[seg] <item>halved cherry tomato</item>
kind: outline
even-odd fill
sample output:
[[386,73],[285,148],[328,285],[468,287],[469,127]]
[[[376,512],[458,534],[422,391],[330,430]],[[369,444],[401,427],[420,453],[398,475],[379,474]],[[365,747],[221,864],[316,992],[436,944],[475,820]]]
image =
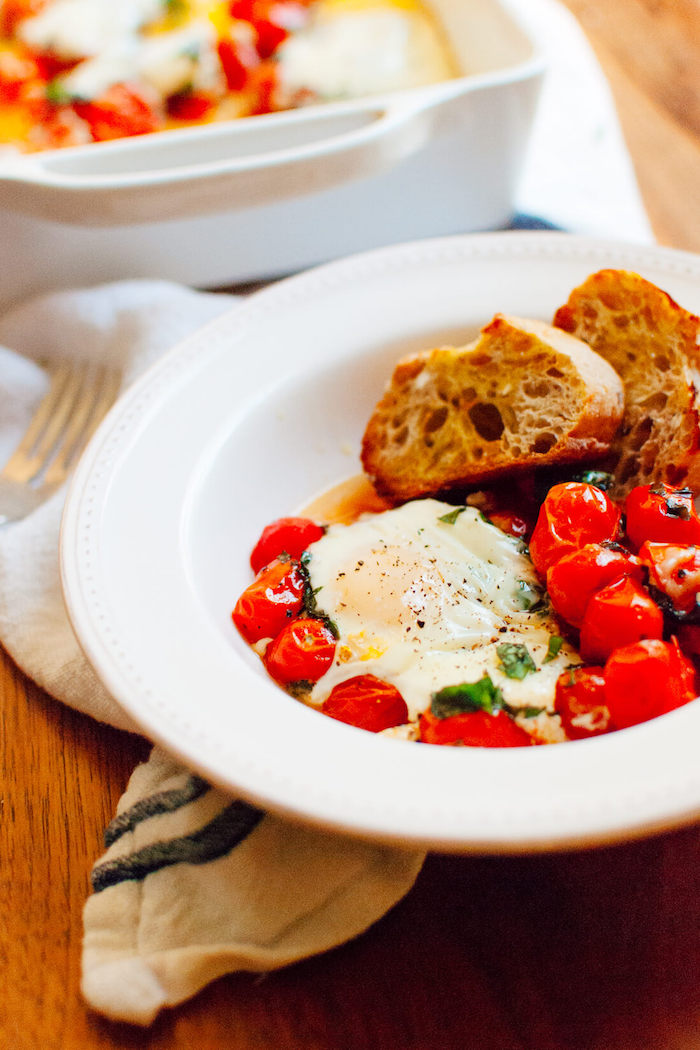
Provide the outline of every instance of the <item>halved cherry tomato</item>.
[[268,671],[277,682],[283,685],[298,682],[316,682],[327,671],[333,660],[335,652],[336,640],[331,630],[321,620],[308,618],[298,618],[282,629],[269,646],[265,655],[265,663]]
[[700,544],[700,519],[695,508],[691,491],[687,489],[675,489],[665,484],[635,486],[625,500],[626,530],[631,544],[638,548],[646,541],[686,544]]
[[409,717],[406,703],[396,687],[372,675],[368,674],[353,677],[335,686],[320,708],[322,712],[339,721],[376,733],[388,728],[406,723]]
[[686,615],[698,609],[698,596],[700,592],[700,546],[690,545],[680,545],[647,541],[640,547],[639,558],[649,569],[649,583],[667,596],[678,613]]
[[620,548],[609,547],[596,543],[589,544],[562,557],[549,568],[546,575],[547,589],[555,612],[568,623],[577,628],[581,626],[587,605],[594,593],[623,576],[630,576],[642,583],[643,573],[639,559]]
[[645,639],[661,639],[663,632],[663,615],[659,607],[639,583],[629,577],[622,577],[594,594],[587,604],[580,635],[580,651],[585,661],[595,663],[605,661],[615,649]]
[[605,692],[604,668],[600,666],[572,668],[562,673],[556,683],[555,698],[555,709],[560,716],[564,730],[570,739],[582,739],[603,734],[609,731],[611,720]]
[[264,638],[274,638],[291,619],[301,611],[306,580],[297,563],[284,560],[274,560],[261,570],[254,582],[247,587],[238,600],[231,616],[239,631],[248,642],[252,643]]
[[419,717],[419,737],[422,742],[432,744],[483,747],[511,747],[528,746],[534,743],[533,738],[524,730],[504,711],[499,711],[493,714],[483,711],[462,713],[441,719],[428,710]]
[[539,575],[544,578],[548,569],[561,557],[590,543],[599,543],[617,539],[621,517],[621,511],[600,488],[581,482],[565,482],[550,489],[541,507],[529,544],[530,555]]
[[283,517],[271,523],[265,527],[251,554],[250,563],[255,573],[274,558],[284,553],[297,560],[310,544],[324,536],[324,528],[309,519],[301,517]]
[[684,705],[696,697],[695,674],[691,661],[681,652],[676,639],[672,638],[670,642],[658,640],[642,640],[614,651],[606,662],[604,671],[606,698],[614,727],[620,729],[635,725]]
[[93,138],[97,141],[104,141],[122,137],[140,135],[158,130],[159,120],[151,105],[135,87],[121,83],[112,85],[100,96],[88,102],[76,101],[73,105],[75,112],[88,123]]

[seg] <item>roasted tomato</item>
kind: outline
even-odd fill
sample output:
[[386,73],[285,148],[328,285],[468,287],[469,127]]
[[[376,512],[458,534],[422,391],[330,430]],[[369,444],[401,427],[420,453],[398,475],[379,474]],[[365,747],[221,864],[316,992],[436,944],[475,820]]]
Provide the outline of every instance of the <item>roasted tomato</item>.
[[700,544],[700,520],[694,506],[692,492],[687,488],[676,489],[664,484],[634,487],[628,495],[625,502],[626,527],[627,535],[632,545],[638,548],[646,541],[673,543],[682,545]]
[[192,91],[186,91],[170,97],[167,101],[167,109],[169,116],[177,120],[192,121],[202,120],[212,109],[215,103],[211,97],[205,94]]
[[100,96],[88,102],[76,101],[73,105],[75,112],[89,125],[92,136],[96,141],[105,141],[127,136],[140,135],[158,130],[160,122],[151,105],[137,89],[127,84],[114,84]]
[[261,568],[273,559],[284,553],[297,560],[308,546],[324,535],[324,528],[309,519],[301,517],[283,517],[266,526],[263,531],[251,554],[250,563],[254,572],[259,572]]
[[614,728],[621,729],[635,725],[684,705],[696,696],[695,673],[691,661],[684,656],[674,638],[669,642],[658,640],[643,640],[615,650],[606,662],[604,671],[606,698]]
[[570,739],[583,739],[609,732],[611,720],[606,698],[604,672],[603,667],[597,666],[572,668],[562,673],[556,683],[555,700],[555,709],[560,716],[564,730]]
[[519,538],[524,538],[530,533],[532,526],[525,516],[513,510],[501,508],[488,513],[488,517],[490,521],[504,532]]
[[289,621],[302,610],[306,580],[297,563],[287,560],[274,560],[261,570],[256,579],[241,595],[232,613],[232,618],[239,631],[248,642],[253,643],[261,639],[275,637]]
[[618,547],[595,543],[587,545],[562,557],[548,569],[546,579],[548,592],[555,612],[568,623],[577,628],[581,627],[588,602],[596,592],[623,576],[629,576],[642,583],[643,571],[639,559]]
[[649,584],[661,592],[668,598],[673,610],[682,616],[686,616],[698,610],[698,596],[700,592],[700,546],[690,545],[685,546],[647,541],[640,547],[639,554],[640,561],[649,569]]
[[372,675],[368,674],[351,678],[335,686],[321,707],[323,713],[342,722],[376,733],[394,726],[402,725],[408,721],[408,707],[396,687]]
[[485,711],[478,711],[462,713],[439,719],[429,709],[419,718],[419,737],[422,742],[432,744],[483,747],[516,747],[533,745],[533,739],[505,711],[499,711],[491,715]]
[[299,618],[286,625],[268,646],[264,659],[268,672],[279,684],[286,685],[294,683],[314,683],[328,670],[334,658],[336,643],[336,639],[332,631],[322,620],[307,618]]
[[599,543],[616,540],[620,528],[621,512],[602,490],[590,484],[579,482],[565,482],[550,489],[541,507],[529,544],[532,561],[540,577],[545,578],[548,569],[560,558],[591,543]]
[[594,594],[587,604],[580,635],[580,651],[585,661],[595,663],[605,661],[615,649],[643,639],[661,639],[663,632],[663,615],[659,607],[639,583],[629,577],[622,577]]
[[229,38],[225,38],[218,41],[217,50],[229,91],[241,91],[247,86],[251,73],[260,64],[260,58],[256,49],[253,45],[241,40],[235,41]]

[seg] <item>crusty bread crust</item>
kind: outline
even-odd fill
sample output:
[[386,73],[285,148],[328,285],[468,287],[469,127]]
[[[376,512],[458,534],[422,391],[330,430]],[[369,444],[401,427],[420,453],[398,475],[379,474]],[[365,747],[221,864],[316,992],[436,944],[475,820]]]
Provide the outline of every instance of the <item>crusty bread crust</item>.
[[613,448],[610,467],[615,481],[610,495],[622,499],[634,485],[663,482],[676,486],[686,484],[696,492],[700,482],[698,399],[700,359],[700,319],[681,307],[666,293],[634,272],[606,269],[592,275],[572,292],[567,303],[556,312],[553,324],[585,341],[611,364],[622,379],[625,389],[625,415]]
[[440,347],[400,360],[386,391],[368,423],[362,442],[362,464],[381,495],[396,503],[457,487],[467,486],[541,466],[595,460],[608,454],[623,414],[623,387],[615,371],[583,342],[540,321],[497,315],[475,342],[462,348]]

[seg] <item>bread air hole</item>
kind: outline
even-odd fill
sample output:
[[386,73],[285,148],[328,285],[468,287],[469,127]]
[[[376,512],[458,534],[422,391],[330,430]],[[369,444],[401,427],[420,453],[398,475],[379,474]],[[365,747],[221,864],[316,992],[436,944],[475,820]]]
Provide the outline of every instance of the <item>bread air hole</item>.
[[536,439],[532,446],[532,451],[537,454],[543,454],[550,450],[556,443],[557,439],[555,435],[551,433],[541,433]]
[[423,424],[423,429],[425,436],[441,429],[447,419],[448,414],[448,410],[446,406],[442,406],[433,410],[429,413]]
[[504,423],[500,412],[496,406],[489,402],[477,402],[468,409],[469,418],[480,437],[487,441],[494,441],[500,438],[504,430]]
[[553,366],[547,370],[547,375],[553,378],[564,378],[564,373],[557,368]]
[[524,393],[530,397],[539,398],[548,396],[552,390],[552,385],[542,378],[541,380],[531,380],[524,383],[522,388]]
[[635,428],[631,436],[631,440],[635,449],[640,450],[649,438],[653,427],[653,420],[647,415]]
[[668,396],[664,391],[659,391],[651,395],[641,402],[641,407],[652,412],[662,410],[666,405],[668,401]]

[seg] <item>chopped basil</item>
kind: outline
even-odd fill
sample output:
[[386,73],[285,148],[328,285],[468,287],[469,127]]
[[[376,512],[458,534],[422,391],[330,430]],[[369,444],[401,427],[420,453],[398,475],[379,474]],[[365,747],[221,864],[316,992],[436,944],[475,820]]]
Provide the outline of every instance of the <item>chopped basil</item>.
[[574,476],[573,480],[591,485],[600,489],[606,492],[612,485],[613,481],[613,477],[611,473],[599,470],[591,469],[582,472]]
[[534,661],[525,644],[504,643],[497,646],[496,651],[506,676],[513,679],[522,680],[529,674],[538,670]]
[[458,685],[446,687],[432,695],[430,709],[433,715],[441,719],[461,714],[483,711],[491,715],[495,715],[502,711],[513,718],[517,716],[528,718],[535,717],[544,712],[547,708],[529,707],[518,708],[506,702],[500,689],[496,687],[487,673],[475,683],[462,683]]
[[485,674],[481,679],[473,683],[462,683],[457,685],[445,687],[432,695],[430,709],[433,715],[441,719],[460,714],[481,711],[492,714],[501,709],[503,702],[501,691],[494,684],[489,675]]
[[45,96],[48,102],[55,106],[68,105],[74,100],[74,96],[68,91],[59,79],[55,78],[47,83],[45,87]]
[[539,590],[529,582],[523,579],[517,579],[518,595],[522,610],[528,611],[534,609],[542,601],[542,596]]
[[684,488],[666,496],[665,501],[666,509],[669,516],[678,518],[687,521],[691,519],[691,513],[688,501],[692,494],[689,488]]
[[564,639],[560,636],[553,635],[549,638],[547,654],[544,659],[543,663],[547,663],[555,659],[559,652],[563,644]]
[[303,556],[298,568],[304,577],[304,590],[303,597],[302,614],[310,618],[321,621],[330,631],[337,640],[340,635],[338,628],[334,621],[324,612],[317,606],[316,596],[323,587],[313,588],[311,582],[307,566],[309,559],[304,560]]
[[285,688],[288,693],[297,699],[301,698],[309,694],[313,688],[314,683],[309,680],[299,680],[287,684]]
[[466,510],[466,506],[460,506],[462,507],[457,507],[453,510],[439,517],[438,520],[444,523],[452,525],[455,524],[459,516]]

